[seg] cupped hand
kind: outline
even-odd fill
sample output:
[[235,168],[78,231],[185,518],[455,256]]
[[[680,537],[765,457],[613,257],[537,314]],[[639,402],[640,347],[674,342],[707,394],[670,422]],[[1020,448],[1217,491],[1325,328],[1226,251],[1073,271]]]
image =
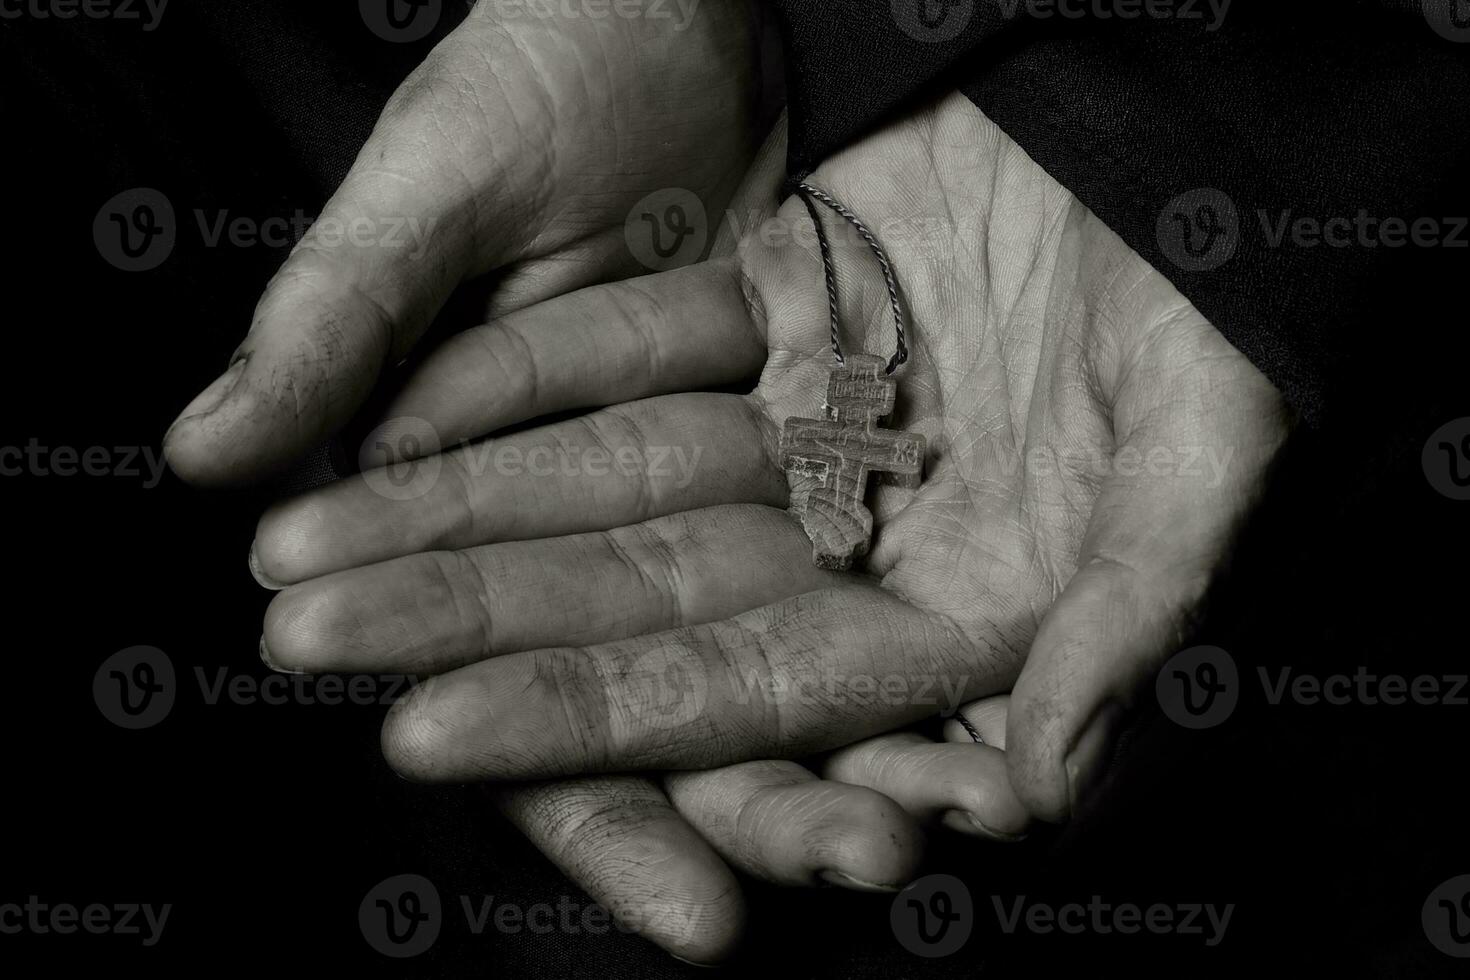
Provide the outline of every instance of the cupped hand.
[[[298,667],[439,672],[391,715],[383,738],[393,765],[423,779],[524,779],[607,771],[704,767],[828,750],[935,713],[923,690],[965,700],[1015,688],[1008,733],[1015,787],[1040,816],[1065,818],[1100,765],[1121,712],[1155,664],[1179,643],[1285,433],[1285,409],[1273,388],[1185,299],[970,105],[957,95],[868,139],[825,164],[811,179],[872,223],[886,242],[912,314],[911,349],[892,426],[928,436],[928,472],[919,488],[882,487],[872,496],[876,533],[865,576],[814,570],[806,537],[787,513],[788,482],[778,463],[778,435],[785,418],[818,416],[830,367],[825,292],[803,205],[790,199],[772,214],[741,213],[746,202],[775,199],[775,179],[735,204],[734,223],[750,220],[734,257],[551,300],[461,336],[428,362],[393,407],[389,425],[426,424],[446,447],[551,410],[706,384],[765,365],[751,396],[694,393],[646,399],[399,464],[431,480],[413,500],[390,499],[382,470],[291,502],[263,519],[257,546],[264,573],[285,583],[334,574],[276,600],[265,638],[275,659]],[[887,354],[893,343],[886,292],[860,239],[836,236],[851,348]],[[627,638],[604,643],[611,616]],[[491,395],[463,395],[492,377]]]
[[[1077,809],[1102,771],[1121,718],[1155,668],[1181,641],[1285,435],[1288,415],[1276,391],[1181,295],[965,100],[955,95],[855,145],[810,178],[866,219],[888,246],[913,322],[893,426],[927,435],[927,474],[919,488],[880,487],[871,498],[876,538],[863,576],[814,569],[810,542],[790,514],[777,437],[786,417],[818,415],[832,362],[821,267],[806,210],[793,199],[776,208],[781,152],[774,146],[728,215],[739,248],[695,267],[574,293],[509,314],[448,344],[409,382],[380,433],[390,465],[280,506],[261,520],[257,564],[268,579],[295,584],[271,606],[264,642],[277,665],[308,670],[395,670],[434,674],[388,717],[383,746],[397,769],[424,780],[516,780],[647,769],[701,769],[825,751],[880,736],[830,756],[827,773],[902,798],[914,756],[937,747],[882,734],[970,699],[1012,689],[1005,756],[967,752],[993,768],[965,809],[989,826],[1016,820],[1012,791],[1039,817],[1062,820]],[[894,342],[886,292],[864,244],[833,225],[849,348],[888,355]],[[478,437],[543,414],[607,403],[617,407],[480,441]],[[761,369],[753,394],[646,395],[720,385]],[[398,452],[402,433],[428,434],[442,453]],[[673,803],[688,802],[679,784],[719,773],[670,777]],[[718,813],[690,821],[718,842]]]
[[[653,192],[679,188],[678,199],[719,210],[737,187],[780,102],[779,70],[764,60],[771,32],[758,0],[718,0],[697,5],[687,17],[562,16],[554,5],[480,3],[394,94],[344,182],[268,287],[229,368],[182,412],[165,439],[165,453],[179,475],[202,486],[254,483],[279,473],[342,428],[384,373],[404,357],[461,283],[494,272],[493,312],[509,311],[576,288],[647,271],[626,245],[624,224],[635,205]],[[671,263],[699,258],[701,239],[686,239]],[[644,259],[666,268],[656,252]]]
[[[415,343],[458,284],[490,271],[497,277],[490,313],[507,314],[576,288],[641,272],[651,256],[631,253],[623,229],[649,194],[721,209],[743,175],[778,97],[779,66],[761,63],[771,35],[755,2],[722,0],[700,4],[691,19],[547,17],[540,12],[482,3],[395,95],[347,179],[268,288],[228,371],[186,407],[164,441],[169,460],[181,477],[201,485],[241,484],[269,479],[343,426],[382,375]],[[676,814],[663,790],[643,778],[571,780],[501,793],[504,807],[551,857],[624,921],[677,954],[704,962],[726,956],[741,932],[744,910],[738,885],[709,842]],[[791,762],[738,767],[717,778],[683,780],[675,792],[685,809],[725,823],[707,835],[735,866],[781,881],[900,885],[919,860],[920,837],[912,819],[890,800],[856,786],[821,781]],[[655,264],[684,264],[701,254],[697,243],[672,256],[654,255]],[[523,379],[506,379],[501,397],[512,403]],[[494,376],[476,380],[473,394],[497,391]]]

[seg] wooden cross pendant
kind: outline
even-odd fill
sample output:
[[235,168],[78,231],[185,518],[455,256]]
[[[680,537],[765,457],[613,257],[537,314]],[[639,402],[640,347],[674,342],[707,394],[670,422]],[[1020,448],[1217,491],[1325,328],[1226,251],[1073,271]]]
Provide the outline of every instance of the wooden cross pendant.
[[846,570],[867,553],[871,541],[873,516],[863,503],[869,474],[879,474],[900,485],[916,487],[921,482],[926,449],[925,437],[879,427],[894,408],[897,384],[885,372],[885,359],[870,355],[850,355],[830,374],[824,419],[788,418],[781,438],[781,462],[792,485],[792,505],[813,545],[813,563],[825,569]]

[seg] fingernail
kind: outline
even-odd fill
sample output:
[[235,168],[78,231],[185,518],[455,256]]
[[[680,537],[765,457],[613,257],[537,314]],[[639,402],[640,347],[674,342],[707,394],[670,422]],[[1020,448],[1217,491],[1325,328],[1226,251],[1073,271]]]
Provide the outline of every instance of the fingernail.
[[268,590],[275,591],[282,591],[288,586],[275,581],[265,574],[261,566],[257,555],[255,542],[253,540],[248,557],[248,565],[252,575],[259,585]]
[[1111,753],[1124,713],[1120,704],[1109,700],[1101,706],[1074,745],[1065,762],[1071,816],[1075,817],[1092,802],[1106,775]]
[[981,835],[987,838],[1003,842],[1019,842],[1029,837],[1029,832],[1025,831],[1014,832],[997,830],[989,826],[979,817],[973,813],[966,811],[962,811],[965,818],[972,827]]
[[233,362],[224,373],[201,392],[179,415],[171,428],[186,420],[207,415],[218,409],[235,388],[245,368],[248,358],[243,357]]
[[264,636],[262,634],[259,645],[259,656],[264,665],[272,671],[280,674],[297,675],[304,675],[305,671],[284,668],[277,665],[272,659]]
[[824,870],[819,873],[818,877],[829,884],[837,886],[861,891],[891,893],[901,891],[901,886],[864,881],[842,872],[834,870]]
[[676,954],[670,953],[669,955],[674,959],[689,966],[704,969],[715,969],[719,968],[720,964],[708,963],[704,963],[684,958]]

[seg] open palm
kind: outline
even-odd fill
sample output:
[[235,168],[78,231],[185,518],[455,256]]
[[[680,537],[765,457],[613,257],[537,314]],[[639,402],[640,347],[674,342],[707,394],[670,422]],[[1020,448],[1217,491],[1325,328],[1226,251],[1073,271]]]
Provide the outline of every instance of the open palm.
[[[789,498],[776,444],[785,418],[818,414],[831,362],[819,265],[803,240],[800,202],[752,218],[734,254],[692,268],[575,293],[466,334],[431,358],[394,407],[387,428],[425,425],[447,447],[534,415],[718,383],[765,365],[753,395],[689,394],[652,398],[449,451],[420,463],[435,476],[408,500],[391,499],[382,471],[290,504],[263,522],[259,557],[268,576],[290,582],[404,555],[456,553],[465,595],[484,592],[485,568],[461,549],[527,542],[486,554],[529,565],[573,547],[557,536],[575,533],[580,569],[557,583],[578,611],[513,630],[455,617],[412,639],[412,649],[372,649],[371,668],[457,669],[422,687],[390,720],[385,742],[395,765],[427,778],[522,778],[638,768],[689,768],[830,749],[935,712],[918,698],[877,705],[847,695],[849,682],[895,676],[972,697],[1009,689],[1030,657],[1011,715],[1013,764],[1037,768],[1029,796],[1043,815],[1065,815],[1071,803],[1064,761],[1092,716],[1113,711],[1179,638],[1257,488],[1285,427],[1275,392],[1174,290],[962,99],[953,98],[848,150],[812,177],[885,234],[913,316],[912,358],[900,374],[903,396],[891,424],[929,436],[929,475],[917,489],[881,488],[874,497],[876,537],[865,577],[811,569],[806,536],[779,508]],[[852,345],[886,353],[892,339],[877,271],[846,275]],[[351,586],[377,609],[397,608],[364,583],[405,590],[404,568],[377,565]],[[614,588],[590,555],[603,547],[633,576],[636,600]],[[505,460],[533,460],[538,445],[573,465],[510,473]],[[861,242],[837,242],[839,269],[865,269]],[[372,644],[372,609],[354,606],[355,637]],[[756,182],[736,205],[773,198],[774,181]],[[647,463],[594,474],[591,458]],[[749,692],[827,692],[827,697],[749,697]],[[654,465],[657,458],[698,462],[686,471]],[[496,397],[465,397],[491,377]],[[524,570],[514,562],[494,569],[513,582]],[[649,702],[683,688],[685,703]],[[608,640],[608,615],[629,638]]]
[[[782,145],[769,144],[731,208],[715,257],[690,268],[584,289],[514,310],[447,343],[420,367],[364,449],[379,467],[273,508],[259,526],[254,559],[261,578],[288,586],[268,613],[263,649],[274,665],[303,670],[407,671],[430,676],[385,722],[384,751],[402,773],[433,780],[573,778],[505,792],[508,812],[597,895],[610,893],[607,854],[622,847],[658,867],[644,898],[683,910],[685,928],[650,932],[675,950],[720,951],[731,933],[729,889],[699,837],[730,863],[782,881],[834,867],[847,882],[892,883],[917,856],[892,799],[913,811],[924,779],[940,784],[957,757],[914,736],[880,734],[1013,685],[1005,753],[965,746],[971,798],[953,803],[998,838],[1025,824],[1015,795],[1040,817],[1067,817],[1101,769],[1122,710],[1183,634],[1286,430],[1277,393],[1178,293],[965,100],[955,95],[830,159],[810,180],[864,217],[888,246],[913,324],[893,426],[927,436],[927,476],[917,488],[879,487],[870,495],[876,537],[863,574],[821,571],[789,505],[795,491],[778,465],[780,428],[787,418],[818,416],[832,363],[821,264],[803,205],[777,202]],[[847,350],[889,354],[893,341],[887,293],[865,244],[833,226]],[[846,822],[815,845],[799,831],[836,807]],[[821,780],[786,759],[832,749]],[[602,406],[587,415],[509,431],[530,418]],[[643,778],[586,774],[679,769],[659,786]],[[761,374],[750,395],[700,392]],[[672,864],[682,868],[684,891],[666,889]],[[649,859],[650,826],[668,843]],[[743,819],[771,810],[798,820]]]

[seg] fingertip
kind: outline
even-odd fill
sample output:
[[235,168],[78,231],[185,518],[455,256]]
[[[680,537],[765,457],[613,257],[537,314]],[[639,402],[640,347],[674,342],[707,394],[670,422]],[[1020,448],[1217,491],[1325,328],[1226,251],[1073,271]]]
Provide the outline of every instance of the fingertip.
[[[953,795],[958,811],[964,814],[971,830],[985,837],[999,841],[1015,841],[1027,836],[1032,826],[1033,814],[1013,787],[1003,764],[996,765],[1003,778],[973,779],[958,785]],[[999,751],[984,747],[978,747],[972,751],[988,752]]]
[[1005,761],[1009,783],[1019,803],[1036,819],[1053,824],[1067,823],[1071,816],[1071,800],[1066,777],[1065,752],[1052,745],[1052,733],[1056,729],[1037,723],[1037,709],[1029,698],[1023,697],[1018,686],[1017,693],[1013,694],[1007,726]]
[[280,582],[269,575],[265,570],[258,553],[257,543],[253,540],[247,558],[247,566],[252,576],[261,587],[269,591],[278,592],[288,587],[286,583]]
[[343,621],[348,613],[337,593],[314,582],[285,589],[276,595],[266,610],[262,638],[262,659],[274,670],[291,673],[328,671],[334,669],[332,650],[339,645],[337,639],[345,630]]
[[396,304],[393,308],[356,286],[352,277],[311,251],[298,251],[272,280],[258,306],[251,331],[228,371],[204,390],[182,411],[165,436],[165,457],[183,480],[198,486],[228,488],[255,485],[278,476],[341,428],[367,397],[394,351]]
[[[635,932],[658,945],[676,959],[696,967],[718,967],[726,965],[737,956],[744,939],[748,916],[745,902],[738,885],[726,866],[716,858],[717,868],[701,868],[705,879],[720,884],[718,890],[697,889],[681,899],[677,896],[669,896],[638,916],[640,921],[630,924]],[[690,882],[701,879],[691,877]]]
[[817,835],[808,844],[808,859],[818,868],[817,877],[836,886],[862,891],[896,892],[915,877],[922,860],[927,840],[917,822],[896,802],[876,791],[863,787],[834,783],[813,783],[791,788],[791,792],[809,792],[814,786],[839,788],[842,802],[831,809],[833,820],[813,825]]
[[1023,824],[1023,829],[1012,832],[1004,832],[995,829],[983,818],[971,812],[962,810],[950,810],[945,812],[941,820],[942,825],[952,831],[965,835],[1002,843],[1014,843],[1024,840],[1029,834],[1031,816],[1028,811],[1022,820],[1016,822]]
[[324,554],[329,551],[326,517],[319,498],[309,492],[274,503],[265,510],[257,522],[256,531],[247,560],[252,575],[262,587],[277,591],[331,570],[320,565]]
[[728,865],[712,849],[709,843],[672,808],[667,797],[648,781],[640,777],[612,776],[523,784],[495,791],[509,820],[610,913],[620,929],[653,942],[674,957],[695,966],[723,965],[735,956],[746,932],[747,910],[740,884]]
[[383,721],[380,736],[380,746],[385,762],[394,773],[412,782],[433,783],[454,781],[453,762],[460,754],[452,732],[440,722],[433,708],[430,689],[438,678],[430,678],[413,688],[391,706]]
[[237,405],[245,396],[245,378],[249,357],[242,357],[234,362],[227,371],[209,385],[184,408],[165,434],[163,441],[164,456],[170,468],[185,482],[204,488],[231,488],[246,482],[228,450],[234,420],[238,414]]

